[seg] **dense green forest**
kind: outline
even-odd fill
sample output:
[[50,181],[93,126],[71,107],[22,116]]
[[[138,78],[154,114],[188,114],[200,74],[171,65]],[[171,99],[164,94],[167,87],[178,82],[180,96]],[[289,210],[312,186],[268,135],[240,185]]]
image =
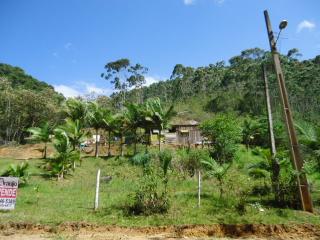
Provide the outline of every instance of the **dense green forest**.
[[[143,88],[134,90],[130,92],[131,101],[136,101],[137,91],[141,91],[143,99],[158,97],[163,101],[169,104],[175,103],[181,111],[189,111],[186,115],[201,121],[212,113],[221,112],[235,112],[239,114],[257,116],[265,114],[264,83],[262,69],[263,64],[267,66],[270,89],[271,93],[273,111],[279,114],[281,110],[279,107],[280,101],[276,79],[273,72],[270,52],[257,48],[242,51],[240,55],[231,58],[228,64],[223,61],[203,67],[194,68],[177,64],[174,68],[171,77],[168,81],[162,81]],[[292,107],[297,117],[306,120],[316,122],[320,112],[320,54],[311,60],[299,60],[301,55],[297,49],[291,49],[287,55],[281,55],[281,60],[283,65],[284,73]]]
[[[95,99],[85,99],[89,100],[96,100],[101,106],[106,107],[116,113],[125,103],[141,103],[150,98],[158,97],[167,106],[174,104],[178,118],[190,118],[200,121],[208,119],[218,112],[228,113],[232,112],[239,115],[257,117],[265,116],[265,109],[264,86],[262,68],[263,64],[267,67],[273,113],[276,119],[281,120],[281,111],[278,87],[272,66],[270,52],[257,48],[242,51],[240,55],[232,57],[228,63],[222,61],[202,67],[195,68],[177,64],[173,69],[170,79],[153,84],[147,87],[143,87],[148,69],[140,64],[131,64],[127,58],[106,64],[102,80],[107,84],[106,80],[111,81],[117,91],[109,97],[105,96],[99,96]],[[28,133],[24,130],[30,127],[38,126],[48,121],[54,125],[60,123],[63,118],[64,97],[54,91],[53,87],[28,75],[20,68],[0,63],[0,135],[2,140],[23,142],[25,137]],[[281,59],[292,106],[296,119],[316,123],[320,112],[320,54],[311,60],[298,60],[302,57],[297,49],[292,49],[285,55],[281,55]],[[125,79],[120,74],[125,74],[129,78]]]
[[0,64],[0,138],[3,141],[10,142],[14,140],[19,142],[23,142],[27,128],[40,125],[49,120],[53,122],[57,121],[59,109],[64,98],[62,95],[54,91],[53,87],[46,83],[38,80],[26,74],[21,68],[12,66],[7,64]]

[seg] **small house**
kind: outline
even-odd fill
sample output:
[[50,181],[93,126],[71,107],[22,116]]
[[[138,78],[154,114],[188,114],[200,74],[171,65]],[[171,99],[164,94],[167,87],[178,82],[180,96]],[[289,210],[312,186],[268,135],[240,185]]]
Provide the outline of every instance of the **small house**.
[[175,132],[176,136],[176,140],[175,141],[177,145],[182,145],[184,146],[189,145],[193,145],[197,144],[202,141],[202,137],[200,133],[199,126],[199,122],[198,122],[194,120],[182,120],[181,121],[173,122],[175,123],[171,124],[172,127],[171,132]]

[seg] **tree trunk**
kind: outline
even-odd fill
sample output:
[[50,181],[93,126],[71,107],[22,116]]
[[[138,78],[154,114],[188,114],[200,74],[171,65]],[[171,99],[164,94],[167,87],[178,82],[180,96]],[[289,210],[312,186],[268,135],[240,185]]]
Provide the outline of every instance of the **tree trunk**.
[[46,159],[47,157],[47,143],[45,142],[44,150],[43,155],[43,159]]
[[122,134],[120,137],[120,156],[123,157],[123,147],[122,138]]
[[111,132],[109,129],[108,134],[108,156],[111,156]]
[[98,129],[96,129],[96,135],[95,150],[95,156],[97,159],[98,155]]
[[135,130],[134,133],[134,156],[137,152],[137,130]]
[[161,150],[161,130],[159,129],[158,141],[159,147],[159,153]]
[[220,193],[220,199],[222,199],[223,193],[223,186],[222,181],[223,180],[219,179],[219,183]]

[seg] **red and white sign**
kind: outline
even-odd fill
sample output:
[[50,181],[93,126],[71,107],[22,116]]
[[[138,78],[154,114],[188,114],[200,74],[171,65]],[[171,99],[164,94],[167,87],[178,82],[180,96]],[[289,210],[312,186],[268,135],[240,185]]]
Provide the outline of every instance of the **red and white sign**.
[[14,209],[16,201],[17,192],[18,186],[18,178],[14,177],[0,177],[0,209],[5,210],[10,210]]

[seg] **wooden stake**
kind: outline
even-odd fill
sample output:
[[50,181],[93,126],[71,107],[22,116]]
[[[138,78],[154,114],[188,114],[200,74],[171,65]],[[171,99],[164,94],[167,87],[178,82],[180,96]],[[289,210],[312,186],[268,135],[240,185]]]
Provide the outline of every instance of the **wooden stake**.
[[95,199],[94,210],[97,210],[98,209],[99,201],[99,194],[100,178],[100,169],[98,169],[97,173],[96,184]]
[[202,171],[198,170],[198,207],[200,207],[201,199],[201,172]]

